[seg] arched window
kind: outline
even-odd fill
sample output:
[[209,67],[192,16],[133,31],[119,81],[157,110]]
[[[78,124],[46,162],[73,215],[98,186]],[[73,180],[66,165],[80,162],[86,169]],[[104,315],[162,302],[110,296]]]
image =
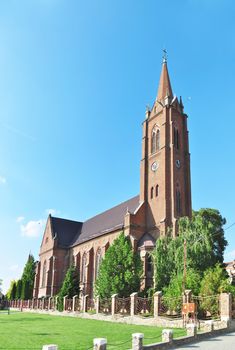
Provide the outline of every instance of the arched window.
[[158,197],[159,193],[159,185],[156,185],[155,192],[155,196]]
[[154,189],[155,188],[151,187],[150,194],[151,200],[153,197],[153,195]]
[[47,270],[47,266],[46,259],[43,264],[42,277],[41,287],[45,287],[46,285],[46,275],[47,271],[45,270]]
[[100,266],[102,259],[101,249],[99,247],[96,253],[95,268],[95,280],[97,279],[99,271]]
[[151,138],[151,153],[154,153],[160,149],[160,130],[156,127],[158,126],[155,126],[152,131]]
[[179,132],[177,128],[174,128],[174,144],[177,149],[179,149]]
[[82,283],[84,283],[85,285],[86,281],[86,273],[87,257],[87,253],[84,253],[82,259]]
[[176,209],[177,215],[181,215],[181,195],[179,189],[177,189],[176,192]]

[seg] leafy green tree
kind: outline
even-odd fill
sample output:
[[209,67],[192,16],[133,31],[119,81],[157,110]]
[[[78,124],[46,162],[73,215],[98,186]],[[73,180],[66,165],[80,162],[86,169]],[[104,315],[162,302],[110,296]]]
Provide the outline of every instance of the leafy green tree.
[[12,280],[10,284],[10,286],[8,290],[6,295],[9,300],[14,300],[16,297],[16,281],[14,280]]
[[216,295],[222,292],[228,292],[232,291],[233,286],[230,285],[229,282],[227,273],[223,267],[218,263],[217,263],[214,268],[210,268],[205,271],[201,282],[200,295],[205,296]]
[[142,273],[142,265],[140,257],[138,253],[134,253],[129,238],[124,235],[122,232],[119,237],[114,240],[113,244],[109,248],[106,253],[101,263],[96,284],[96,294],[103,298],[109,297],[113,294],[117,294],[122,297],[127,297],[133,292],[140,290],[140,281]]
[[63,297],[68,296],[68,298],[71,298],[75,295],[79,295],[80,291],[79,283],[80,283],[79,273],[77,269],[73,266],[70,266],[66,273],[62,286],[58,294],[58,302],[57,307],[59,311],[63,311]]
[[[181,273],[173,276],[172,277],[170,282],[168,286],[164,288],[163,287],[164,295],[165,296],[169,298],[179,297],[182,295],[183,289],[182,290],[183,282],[183,274]],[[192,269],[188,269],[187,272],[185,284],[185,289],[191,289],[194,295],[198,295],[200,291],[200,287],[201,277],[199,273]]]
[[168,236],[158,240],[153,254],[155,269],[155,283],[156,289],[161,290],[169,285],[172,276],[183,274],[184,258],[184,241],[186,241],[187,247],[187,269],[191,269],[196,271],[202,276],[204,271],[209,267],[213,267],[217,262],[222,263],[223,261],[223,256],[227,243],[224,234],[223,225],[225,224],[225,220],[221,215],[218,210],[212,209],[202,209],[193,213],[192,219],[185,217],[179,219],[178,226],[179,235],[175,238]]
[[19,279],[16,284],[16,297],[14,298],[18,299],[21,299],[22,285],[22,281],[23,280]]
[[33,295],[33,291],[35,272],[36,264],[33,255],[29,254],[28,259],[25,265],[21,279],[22,279],[22,286],[21,295],[21,299],[26,300],[31,299]]

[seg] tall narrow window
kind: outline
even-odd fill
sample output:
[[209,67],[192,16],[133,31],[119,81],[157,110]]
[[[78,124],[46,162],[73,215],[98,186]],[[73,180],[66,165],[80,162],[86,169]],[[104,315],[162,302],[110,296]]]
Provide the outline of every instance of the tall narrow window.
[[41,287],[45,287],[46,285],[46,275],[47,271],[46,270],[47,268],[46,259],[43,264],[42,278]]
[[84,253],[82,259],[82,283],[84,283],[85,285],[86,281],[86,271],[87,257],[87,253]]
[[160,131],[157,127],[156,125],[152,130],[151,139],[151,153],[154,153],[160,149]]
[[176,193],[176,209],[177,215],[181,215],[181,195],[179,190],[177,188]]
[[160,148],[160,131],[161,130],[157,129],[156,136],[156,150],[158,151]]
[[153,196],[154,189],[155,188],[151,187],[150,196],[152,200]]
[[96,253],[95,269],[95,280],[97,279],[98,275],[101,262],[102,258],[101,250],[99,247]]
[[179,132],[177,128],[174,128],[174,144],[177,149],[179,149]]
[[155,196],[158,197],[159,193],[159,185],[156,185],[155,192]]

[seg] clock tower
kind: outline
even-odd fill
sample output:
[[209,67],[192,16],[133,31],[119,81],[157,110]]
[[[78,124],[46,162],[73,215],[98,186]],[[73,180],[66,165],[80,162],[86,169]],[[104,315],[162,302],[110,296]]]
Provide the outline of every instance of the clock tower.
[[179,99],[173,95],[172,89],[168,72],[166,54],[163,58],[162,68],[158,90],[157,97],[151,110],[147,109],[146,114],[146,118],[143,124],[142,152],[141,163],[141,178],[140,201],[145,203],[145,230],[149,233],[156,239],[162,235],[166,234],[168,229],[171,228],[174,237],[177,233],[177,221],[179,217],[186,216],[191,217],[191,193],[190,170],[190,158],[188,138],[187,119],[181,97]]

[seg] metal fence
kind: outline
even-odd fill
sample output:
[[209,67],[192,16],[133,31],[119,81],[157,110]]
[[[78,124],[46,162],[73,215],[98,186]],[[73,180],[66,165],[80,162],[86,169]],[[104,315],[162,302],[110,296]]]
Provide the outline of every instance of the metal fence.
[[167,297],[162,297],[161,300],[159,314],[160,316],[174,319],[183,317],[182,316],[182,297],[169,298]]
[[219,295],[213,295],[211,296],[192,296],[193,301],[196,305],[196,318],[199,320],[206,320],[219,319],[220,317],[220,300]]

